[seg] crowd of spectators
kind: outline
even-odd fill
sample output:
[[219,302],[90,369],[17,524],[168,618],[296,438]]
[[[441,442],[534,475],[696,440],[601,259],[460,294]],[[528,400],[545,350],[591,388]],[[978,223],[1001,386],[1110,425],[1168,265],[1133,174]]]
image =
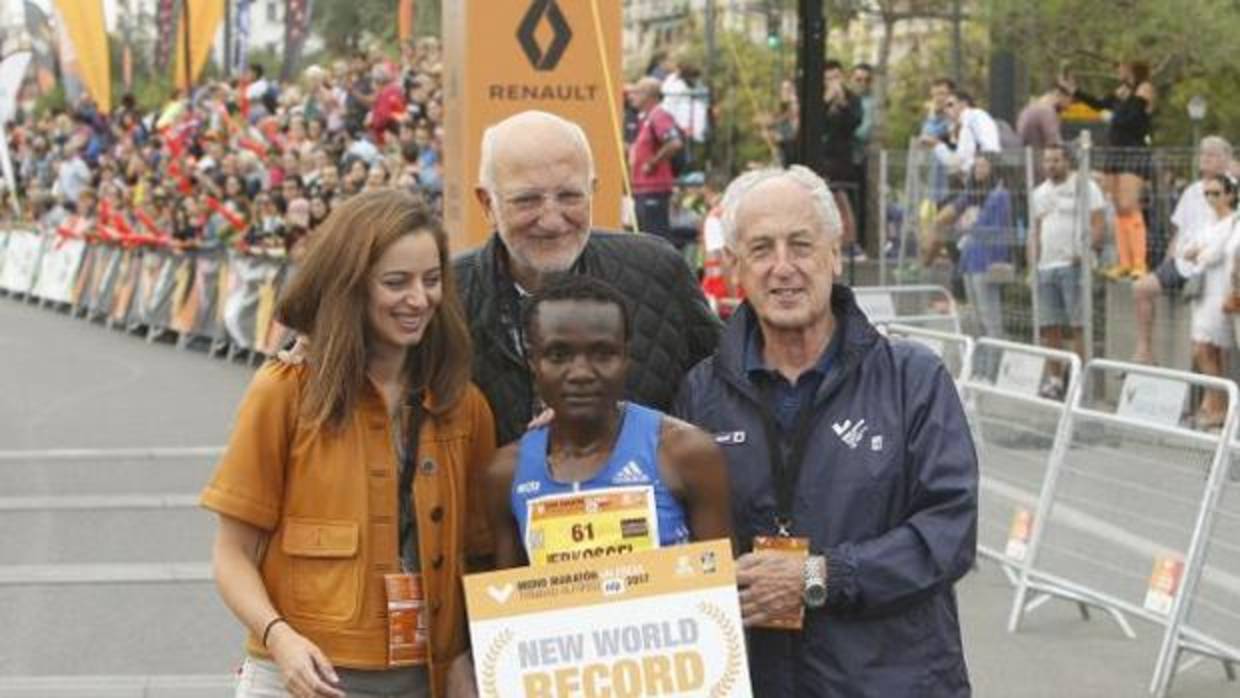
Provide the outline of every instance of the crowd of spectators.
[[232,247],[257,254],[298,257],[308,234],[345,198],[365,190],[389,185],[412,190],[436,206],[442,191],[443,105],[439,40],[430,37],[404,49],[399,57],[380,52],[361,52],[327,66],[311,65],[293,83],[270,80],[261,64],[251,64],[242,78],[201,82],[188,97],[179,93],[165,104],[144,112],[128,94],[111,113],[101,113],[89,99],[45,113],[21,116],[8,132],[19,189],[25,196],[24,218],[37,220],[45,230],[119,244],[162,246],[178,251]]

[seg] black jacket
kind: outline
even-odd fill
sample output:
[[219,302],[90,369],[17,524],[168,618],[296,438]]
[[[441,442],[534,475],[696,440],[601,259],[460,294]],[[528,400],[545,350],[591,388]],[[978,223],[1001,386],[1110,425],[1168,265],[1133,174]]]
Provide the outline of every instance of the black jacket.
[[[832,291],[832,308],[842,335],[839,353],[810,405],[810,429],[792,504],[792,535],[809,537],[811,550],[828,557],[828,598],[824,609],[807,611],[802,632],[755,630],[747,634],[754,694],[770,698],[880,697],[885,698],[962,698],[970,693],[953,585],[971,567],[976,547],[978,465],[965,414],[952,379],[937,356],[919,343],[890,341],[878,334],[856,305],[851,290],[837,284]],[[729,466],[735,534],[742,548],[749,548],[755,535],[774,535],[775,499],[761,394],[744,369],[745,338],[756,320],[748,303],[743,305],[729,322],[717,353],[694,368],[686,378],[672,413],[716,434]]]
[[[690,269],[679,254],[662,239],[649,235],[593,231],[572,271],[597,277],[616,287],[630,302],[631,362],[625,398],[663,411],[669,409],[680,381],[691,367],[714,351],[722,325],[709,308]],[[528,366],[515,345],[521,307],[507,267],[507,251],[496,234],[484,246],[461,255],[454,263],[457,284],[474,345],[473,379],[486,396],[495,415],[498,443],[504,445],[520,437],[533,415],[537,403]]]

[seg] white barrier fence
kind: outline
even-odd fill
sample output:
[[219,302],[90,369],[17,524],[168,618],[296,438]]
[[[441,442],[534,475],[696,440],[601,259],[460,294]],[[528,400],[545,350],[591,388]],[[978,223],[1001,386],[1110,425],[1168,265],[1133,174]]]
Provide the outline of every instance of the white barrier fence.
[[[1092,607],[1107,613],[1130,639],[1136,635],[1130,617],[1157,625],[1164,633],[1149,689],[1160,698],[1168,695],[1174,676],[1207,659],[1219,660],[1228,679],[1235,682],[1240,655],[1240,410],[1236,409],[1238,390],[1233,381],[1099,359],[1085,364],[1073,353],[990,339],[974,341],[965,335],[900,324],[882,326],[889,337],[924,343],[939,355],[956,379],[979,452],[980,470],[978,556],[998,563],[1015,587],[1008,630],[1016,632],[1023,617],[1054,598],[1075,603],[1086,620]],[[1217,431],[1196,429],[1187,418],[1195,392],[1219,390],[1229,405],[1224,427]],[[1064,388],[1048,394],[1048,377],[1061,375]]]
[[[973,413],[975,438],[981,463],[979,501],[979,552],[983,558],[998,562],[1013,583],[1017,582],[1016,570],[1028,555],[1035,510],[1050,463],[1062,455],[1066,425],[1066,400],[1079,391],[1081,364],[1076,354],[1030,345],[985,338],[977,341],[970,372],[962,382],[962,390]],[[1064,379],[1065,391],[1059,395],[1047,394],[1043,388],[1055,376]]]
[[961,324],[955,300],[945,287],[934,285],[909,285],[905,286],[859,286],[853,288],[856,302],[872,323],[879,325],[896,323],[953,333],[957,335],[961,334]]

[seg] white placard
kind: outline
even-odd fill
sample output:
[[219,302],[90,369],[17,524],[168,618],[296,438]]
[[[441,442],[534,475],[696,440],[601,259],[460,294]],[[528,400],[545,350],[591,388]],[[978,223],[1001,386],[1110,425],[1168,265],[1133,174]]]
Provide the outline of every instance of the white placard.
[[39,235],[25,231],[12,231],[4,251],[3,265],[0,269],[0,288],[13,293],[28,293],[32,287],[38,265],[42,240]]
[[891,322],[897,318],[893,295],[887,292],[869,292],[859,289],[854,289],[854,296],[858,306],[872,323],[881,322]]
[[465,577],[476,678],[481,698],[565,698],[569,696],[646,696],[745,698],[752,696],[730,545],[724,540],[565,563],[537,566]]
[[1045,357],[1020,352],[1012,350],[1004,350],[1000,362],[998,374],[995,382],[996,386],[1012,392],[1037,397],[1046,363]]
[[1179,424],[1188,391],[1188,384],[1182,381],[1135,373],[1129,373],[1124,379],[1117,408],[1117,415],[1128,418],[1162,425],[1175,426]]
[[53,244],[44,254],[40,264],[37,281],[32,292],[36,297],[59,303],[71,303],[73,289],[85,250],[86,243],[78,238]]

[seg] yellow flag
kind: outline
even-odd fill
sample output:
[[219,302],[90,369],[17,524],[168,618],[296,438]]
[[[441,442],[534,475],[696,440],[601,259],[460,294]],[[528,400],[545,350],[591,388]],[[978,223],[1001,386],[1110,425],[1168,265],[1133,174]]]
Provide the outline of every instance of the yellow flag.
[[110,78],[110,64],[102,0],[55,0],[55,5],[75,50],[79,76],[99,110],[106,113],[111,109]]
[[196,81],[204,66],[225,12],[225,0],[185,0],[177,30],[173,72],[173,81],[181,90],[186,88],[186,78],[185,61],[186,53],[185,40],[186,36],[185,15],[188,14],[190,22],[189,28],[190,40],[189,50],[192,81]]

